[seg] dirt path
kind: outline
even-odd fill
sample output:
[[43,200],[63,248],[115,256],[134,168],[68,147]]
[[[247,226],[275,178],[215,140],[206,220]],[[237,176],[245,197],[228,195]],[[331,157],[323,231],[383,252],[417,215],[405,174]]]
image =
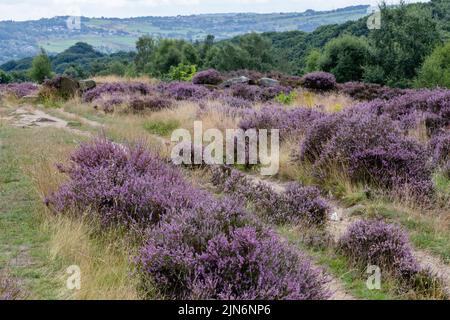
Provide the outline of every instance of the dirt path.
[[8,119],[12,121],[12,125],[16,127],[26,128],[39,127],[45,128],[46,127],[50,127],[67,130],[73,133],[89,137],[92,137],[91,133],[75,129],[68,126],[68,122],[59,118],[50,115],[40,110],[35,109],[31,106],[21,106],[11,114],[10,118]]

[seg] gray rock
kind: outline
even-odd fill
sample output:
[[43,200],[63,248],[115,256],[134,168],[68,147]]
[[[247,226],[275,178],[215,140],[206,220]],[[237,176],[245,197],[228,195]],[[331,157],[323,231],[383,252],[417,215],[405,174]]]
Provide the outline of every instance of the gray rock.
[[272,87],[277,86],[281,83],[279,81],[274,79],[268,78],[260,78],[258,82],[259,85],[265,87]]
[[45,83],[46,86],[52,88],[52,89],[57,91],[57,94],[65,99],[67,99],[73,97],[79,93],[80,86],[78,82],[78,81],[66,76],[59,76]]
[[224,82],[223,82],[221,86],[224,87],[230,87],[237,84],[249,84],[250,80],[250,79],[244,76],[242,76],[240,77],[234,78],[227,80]]
[[79,80],[80,90],[84,92],[85,91],[92,89],[96,87],[96,82],[93,80],[81,80],[80,82]]

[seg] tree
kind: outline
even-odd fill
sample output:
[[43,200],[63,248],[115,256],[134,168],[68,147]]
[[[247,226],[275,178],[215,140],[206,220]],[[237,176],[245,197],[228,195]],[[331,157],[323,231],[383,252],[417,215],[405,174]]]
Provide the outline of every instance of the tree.
[[319,61],[321,57],[321,53],[319,49],[312,49],[307,56],[305,60],[306,67],[305,68],[306,73],[314,72],[315,71],[319,71]]
[[0,69],[0,84],[6,84],[11,82],[12,80],[12,76]]
[[440,41],[440,35],[435,21],[430,8],[425,6],[417,5],[406,5],[402,2],[397,8],[389,8],[385,3],[380,6],[381,12],[381,29],[377,30],[372,30],[369,36],[370,42],[375,51],[376,60],[375,64],[379,65],[384,72],[386,77],[385,82],[392,86],[408,86],[411,80],[416,77],[418,69],[422,64],[424,60],[431,52]]
[[44,49],[41,49],[41,53],[34,58],[32,62],[32,66],[30,72],[30,77],[35,81],[39,83],[42,83],[43,81],[52,77],[52,69],[51,62],[47,54]]
[[139,38],[136,44],[137,54],[135,58],[136,71],[140,72],[144,72],[144,70],[147,64],[151,62],[153,54],[154,54],[156,47],[156,42],[152,37],[146,36],[144,36]]
[[323,53],[318,61],[318,68],[321,70],[335,74],[337,82],[359,81],[363,78],[364,68],[368,61],[370,51],[367,41],[363,38],[347,35],[345,35],[332,40],[326,44]]
[[175,81],[191,81],[193,77],[197,72],[197,69],[195,65],[181,64],[177,66],[172,66],[170,69],[169,74],[168,76],[170,80]]
[[116,60],[116,61],[111,62],[111,64],[109,65],[107,70],[108,74],[112,75],[123,76],[125,75],[127,68],[125,64],[121,62]]
[[419,72],[418,78],[416,82],[416,86],[421,87],[443,87],[450,88],[450,41],[446,45],[437,47],[429,57],[427,57],[424,63]]

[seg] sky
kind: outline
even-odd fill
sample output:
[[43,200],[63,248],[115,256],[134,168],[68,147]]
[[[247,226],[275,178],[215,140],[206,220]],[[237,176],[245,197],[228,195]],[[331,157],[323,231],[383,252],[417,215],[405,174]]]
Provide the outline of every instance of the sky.
[[[115,17],[158,16],[170,16],[209,13],[252,12],[262,13],[281,12],[302,12],[309,9],[318,10],[331,10],[348,6],[365,4],[376,5],[381,0],[253,0],[19,0],[0,0],[0,20],[15,20],[19,21],[70,15],[93,17]],[[426,2],[429,0],[409,0],[406,2]],[[388,0],[387,3],[398,3],[400,0]]]

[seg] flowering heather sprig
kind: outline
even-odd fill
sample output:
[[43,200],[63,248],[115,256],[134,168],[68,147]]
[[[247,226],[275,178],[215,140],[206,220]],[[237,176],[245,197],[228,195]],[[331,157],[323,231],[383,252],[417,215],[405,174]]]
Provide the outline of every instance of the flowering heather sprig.
[[392,273],[396,276],[407,279],[413,276],[421,270],[412,253],[411,246],[406,233],[396,225],[388,224],[381,221],[357,221],[349,227],[345,235],[339,241],[339,247],[342,253],[351,259],[352,263],[364,269],[369,265],[376,265],[384,270]]
[[223,79],[221,75],[217,70],[213,69],[209,69],[204,71],[199,72],[194,76],[192,80],[193,84],[200,85],[216,85],[220,84],[223,80]]
[[337,84],[335,76],[333,74],[325,72],[312,72],[314,73],[309,73],[303,76],[301,80],[302,86],[305,88],[320,91],[329,91],[335,89]]
[[69,212],[82,215],[88,209],[98,216],[105,226],[120,224],[144,227],[158,222],[164,214],[184,208],[192,208],[197,206],[206,195],[202,192],[193,188],[185,181],[177,170],[169,166],[159,159],[151,155],[141,147],[131,148],[116,144],[100,137],[92,143],[84,144],[72,155],[70,164],[65,167],[60,165],[60,170],[69,175],[69,181],[62,185],[58,191],[48,197],[47,203],[59,212]]
[[308,260],[300,255],[271,232],[260,226],[247,227],[248,219],[241,207],[228,199],[219,202],[215,201],[194,211],[190,210],[184,211],[180,215],[169,216],[155,229],[149,232],[149,238],[141,253],[139,260],[139,270],[145,275],[152,275],[152,281],[163,295],[171,299],[326,299],[329,294],[324,285],[326,281],[320,271],[313,268]]
[[30,95],[37,94],[39,90],[39,86],[37,84],[29,82],[23,82],[23,83],[1,84],[0,85],[0,94],[11,94],[17,97],[17,98],[21,98]]

